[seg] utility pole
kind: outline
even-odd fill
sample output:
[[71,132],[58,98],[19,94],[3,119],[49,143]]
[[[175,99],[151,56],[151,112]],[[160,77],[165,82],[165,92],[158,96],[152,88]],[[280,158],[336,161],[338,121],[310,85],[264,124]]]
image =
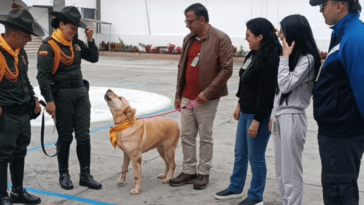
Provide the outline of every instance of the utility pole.
[[65,0],[53,0],[53,11],[61,11],[65,6]]

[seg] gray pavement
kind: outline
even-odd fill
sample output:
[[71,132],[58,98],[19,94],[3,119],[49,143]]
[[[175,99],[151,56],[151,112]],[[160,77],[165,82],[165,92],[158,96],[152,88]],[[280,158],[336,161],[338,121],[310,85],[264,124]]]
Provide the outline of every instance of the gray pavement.
[[[228,84],[230,91],[230,95],[221,99],[214,126],[214,149],[213,166],[210,177],[210,183],[206,189],[201,191],[194,190],[191,184],[176,188],[162,183],[161,179],[157,179],[157,175],[163,172],[164,164],[157,151],[153,150],[143,155],[142,174],[142,189],[140,195],[129,195],[130,190],[135,186],[133,172],[131,164],[125,184],[120,186],[116,184],[120,175],[123,155],[121,150],[113,148],[109,141],[108,126],[112,125],[112,121],[95,122],[91,124],[92,159],[91,170],[95,179],[102,182],[103,186],[102,190],[93,190],[78,186],[79,167],[75,149],[75,141],[73,142],[70,158],[70,172],[75,188],[68,191],[61,189],[58,183],[58,172],[56,158],[46,157],[40,149],[40,127],[32,127],[32,141],[28,148],[29,152],[26,159],[25,184],[29,191],[36,194],[42,198],[42,204],[108,204],[151,205],[237,204],[241,199],[219,201],[214,199],[214,193],[224,189],[229,185],[229,178],[233,168],[235,135],[237,123],[232,116],[237,103],[235,93],[238,86],[238,70],[242,63],[235,63],[234,68],[234,73]],[[174,98],[177,69],[177,60],[169,60],[140,59],[102,56],[97,64],[92,64],[84,61],[82,67],[84,77],[90,81],[91,86],[101,86],[110,88],[119,87],[148,91]],[[307,111],[309,125],[303,157],[304,177],[305,187],[303,205],[318,205],[323,204],[320,177],[321,168],[317,142],[317,126],[312,116],[312,106]],[[268,169],[267,182],[264,197],[265,205],[276,205],[281,204],[278,188],[275,177],[273,144],[271,139],[266,154],[267,165]],[[36,56],[29,56],[30,65],[29,72],[29,77],[33,85],[37,85],[36,77]],[[175,176],[182,172],[182,150],[180,143],[176,151],[176,161],[177,165]],[[360,195],[362,200],[360,204],[364,204],[364,171],[362,171],[359,178]],[[46,143],[55,142],[57,137],[52,132],[52,127],[46,127]],[[250,185],[251,175],[249,171],[245,186],[243,199],[245,198]],[[166,116],[180,123],[180,114],[176,113]],[[46,150],[51,153],[55,153],[55,147],[51,146]]]

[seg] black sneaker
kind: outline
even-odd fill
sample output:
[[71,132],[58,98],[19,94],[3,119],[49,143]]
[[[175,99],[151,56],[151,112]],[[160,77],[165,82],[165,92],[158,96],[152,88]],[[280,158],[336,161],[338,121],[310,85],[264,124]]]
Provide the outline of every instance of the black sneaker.
[[247,197],[247,198],[238,204],[239,205],[264,205],[264,204],[263,200],[254,200]]
[[231,199],[240,198],[242,197],[242,193],[235,193],[228,190],[228,188],[224,190],[216,193],[215,196],[216,199],[220,200]]
[[40,198],[30,194],[24,189],[12,189],[10,193],[10,199],[12,203],[32,204],[37,204],[41,203],[41,199]]

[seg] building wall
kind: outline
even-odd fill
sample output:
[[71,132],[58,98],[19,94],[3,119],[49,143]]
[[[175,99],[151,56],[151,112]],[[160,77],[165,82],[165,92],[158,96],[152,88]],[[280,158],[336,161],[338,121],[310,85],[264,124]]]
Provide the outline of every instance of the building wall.
[[[65,0],[65,6],[74,6],[80,8],[96,8],[96,0]],[[21,0],[29,6],[27,7],[38,6],[47,6],[52,7],[53,5],[53,0]]]
[[[184,9],[190,5],[197,2],[204,4],[207,8],[209,12],[210,20],[211,25],[225,32],[231,37],[233,44],[238,47],[242,45],[244,49],[248,49],[248,45],[244,39],[246,30],[245,24],[249,19],[257,17],[264,17],[271,21],[279,30],[279,22],[286,16],[292,14],[300,14],[306,16],[310,23],[313,30],[318,45],[321,50],[327,50],[331,31],[324,21],[322,14],[318,11],[320,7],[311,7],[307,0],[223,0],[225,1],[217,0],[147,0],[101,0],[101,20],[113,23],[111,27],[111,41],[119,42],[119,38],[123,40],[125,44],[129,44],[138,45],[139,43],[150,44],[154,46],[164,46],[171,43],[181,46],[184,36],[190,32],[185,26],[184,22],[185,18],[184,13]],[[101,34],[97,34],[97,42],[104,41],[109,41],[109,26],[103,25]],[[145,2],[147,3],[147,9],[149,14],[150,32],[148,26],[148,21]]]
[[[28,7],[29,11],[37,22],[46,30],[46,36],[42,37],[44,38],[49,35],[47,34],[53,32],[51,31],[49,32],[48,8],[53,7],[53,0],[16,0],[15,2],[22,5],[25,3]],[[65,0],[65,5],[68,6],[74,6],[78,8],[81,13],[82,9],[83,8],[87,8],[96,9],[96,0]],[[0,14],[8,14],[11,8],[12,2],[11,0],[0,0]],[[2,24],[0,24],[0,32],[3,33],[5,29],[4,28]],[[79,32],[82,32],[81,28]]]

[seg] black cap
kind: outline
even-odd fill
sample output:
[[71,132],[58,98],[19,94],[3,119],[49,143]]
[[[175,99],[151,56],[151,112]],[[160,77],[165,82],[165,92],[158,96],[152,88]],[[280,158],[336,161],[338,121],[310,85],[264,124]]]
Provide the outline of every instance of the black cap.
[[85,28],[87,27],[87,25],[81,21],[81,15],[79,11],[76,7],[72,6],[66,6],[68,7],[64,7],[60,12],[56,11],[53,11],[49,13],[58,19],[62,21],[68,22],[80,27]]
[[[311,7],[312,6],[316,6],[324,3],[330,0],[310,0]],[[339,0],[342,2],[346,2],[351,3],[357,2],[360,0]]]
[[6,25],[10,26],[15,29],[27,33],[38,36],[43,36],[44,32],[43,31],[38,29],[34,31],[34,25],[35,25],[33,17],[30,13],[30,12],[22,8],[17,8],[12,10],[11,10],[5,20],[0,20],[0,23]]

